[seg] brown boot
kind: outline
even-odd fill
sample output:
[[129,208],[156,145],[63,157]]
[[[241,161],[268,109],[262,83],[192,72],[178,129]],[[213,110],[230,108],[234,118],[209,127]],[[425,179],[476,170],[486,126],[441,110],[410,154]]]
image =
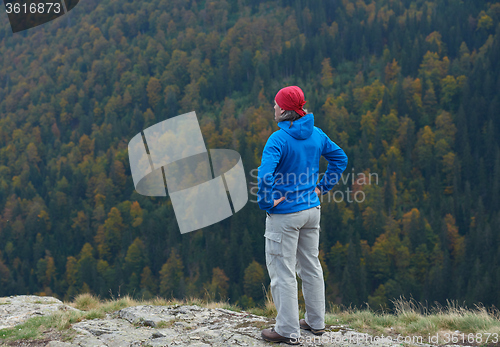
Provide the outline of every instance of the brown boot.
[[262,330],[261,335],[264,340],[270,342],[284,342],[291,345],[298,345],[300,344],[299,339],[298,337],[290,338],[292,337],[286,337],[282,336],[275,331],[273,326],[272,328]]
[[323,329],[317,329],[317,330],[312,328],[306,323],[305,319],[300,319],[299,323],[301,328],[305,330],[310,330],[313,334],[317,335],[321,335],[325,333],[325,330]]

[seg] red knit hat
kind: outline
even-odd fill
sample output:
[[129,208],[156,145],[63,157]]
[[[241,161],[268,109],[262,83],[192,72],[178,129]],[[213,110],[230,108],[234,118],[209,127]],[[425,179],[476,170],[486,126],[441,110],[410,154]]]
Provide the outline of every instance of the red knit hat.
[[302,90],[297,86],[290,86],[281,89],[277,94],[275,98],[276,102],[281,109],[286,110],[292,110],[296,112],[300,115],[303,116],[307,113],[302,109],[306,102],[304,99],[304,94]]

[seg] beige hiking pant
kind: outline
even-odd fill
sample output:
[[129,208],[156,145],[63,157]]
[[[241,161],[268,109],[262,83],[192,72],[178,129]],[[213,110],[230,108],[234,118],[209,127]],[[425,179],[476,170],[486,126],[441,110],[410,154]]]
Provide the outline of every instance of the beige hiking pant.
[[300,337],[300,333],[296,273],[302,281],[302,290],[306,307],[305,319],[307,324],[314,329],[325,329],[325,288],[322,268],[318,257],[319,251],[319,233],[321,205],[309,209],[287,214],[267,214],[265,236],[265,242],[266,263],[271,281],[271,292],[277,312],[275,331],[282,336],[294,338]]

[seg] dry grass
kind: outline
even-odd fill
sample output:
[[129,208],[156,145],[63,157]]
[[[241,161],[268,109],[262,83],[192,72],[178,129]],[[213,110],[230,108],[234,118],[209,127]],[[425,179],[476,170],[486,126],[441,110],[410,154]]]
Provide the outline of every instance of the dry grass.
[[[269,318],[276,318],[277,312],[272,296],[270,289],[270,285],[267,289],[263,286],[264,298],[264,305],[254,307],[246,310],[248,312],[256,315],[263,316]],[[304,318],[305,311],[299,306],[299,318]]]
[[263,316],[270,318],[274,318],[276,316],[277,312],[276,308],[273,301],[270,289],[266,289],[263,285],[264,297],[264,305],[254,307],[246,310],[248,312],[256,315]]
[[[430,308],[419,303],[412,299],[408,300],[402,297],[393,301],[394,310],[390,312],[375,312],[367,306],[363,308],[343,307],[331,305],[325,317],[326,326],[337,325],[345,325],[358,331],[379,335],[423,336],[424,340],[430,335],[439,335],[439,343],[445,343],[446,335],[469,334],[497,334],[500,341],[500,311],[494,308],[488,309],[481,305],[476,305],[471,309],[452,301],[448,301],[446,306],[435,305]],[[149,300],[135,300],[127,295],[117,298],[102,300],[90,294],[82,294],[77,296],[73,302],[64,302],[82,312],[60,311],[49,316],[35,317],[14,328],[0,330],[0,341],[11,341],[23,339],[34,339],[41,338],[45,330],[54,328],[60,331],[67,331],[71,324],[85,319],[104,318],[106,314],[131,306],[146,305],[162,306],[183,305],[196,305],[207,308],[223,308],[239,312],[243,311],[240,306],[231,304],[227,301],[213,301],[208,295],[203,299],[190,297],[183,300],[171,299],[167,300],[158,296]],[[264,304],[246,310],[247,312],[273,319],[277,313],[269,287],[263,287],[265,297]],[[300,308],[299,313],[300,318],[304,318],[304,311]]]
[[488,309],[481,305],[476,305],[472,308],[468,308],[464,305],[460,306],[457,302],[448,301],[446,307],[436,304],[430,308],[419,303],[412,299],[401,297],[393,302],[394,312],[375,312],[368,307],[364,308],[346,308],[334,307],[326,316],[326,324],[338,325],[343,324],[359,331],[380,335],[403,336],[421,336],[426,340],[430,336],[439,336],[439,343],[444,343],[454,335],[461,339],[463,335],[466,340],[468,334],[481,335],[485,338],[490,335],[490,343],[496,333],[500,341],[500,312],[495,308]]

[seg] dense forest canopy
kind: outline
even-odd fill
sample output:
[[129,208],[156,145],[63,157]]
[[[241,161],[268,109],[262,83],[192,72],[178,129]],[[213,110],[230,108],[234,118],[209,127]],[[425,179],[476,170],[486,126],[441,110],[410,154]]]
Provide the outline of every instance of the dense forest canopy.
[[[343,192],[345,199],[322,202],[320,257],[324,270],[328,302],[347,305],[391,306],[391,300],[402,295],[421,301],[445,303],[446,299],[500,306],[500,149],[500,3],[480,1],[340,0],[192,0],[82,0],[68,15],[38,27],[13,35],[5,13],[0,14],[0,268],[0,295],[35,294],[71,299],[80,292],[91,292],[104,298],[119,293],[141,298],[194,296],[228,300],[246,307],[263,302],[263,286],[269,285],[264,252],[264,212],[252,201],[234,216],[204,229],[181,236],[169,198],[146,197],[135,192],[128,161],[127,143],[138,131],[163,120],[195,109],[208,148],[229,148],[241,153],[251,193],[256,180],[249,173],[260,165],[260,155],[269,135],[278,128],[273,119],[274,96],[283,86],[298,85],[304,90],[307,109],[315,114],[315,121],[350,157],[345,175],[376,174],[371,183],[342,178],[334,190]],[[353,201],[356,194],[366,197],[360,202]]]

